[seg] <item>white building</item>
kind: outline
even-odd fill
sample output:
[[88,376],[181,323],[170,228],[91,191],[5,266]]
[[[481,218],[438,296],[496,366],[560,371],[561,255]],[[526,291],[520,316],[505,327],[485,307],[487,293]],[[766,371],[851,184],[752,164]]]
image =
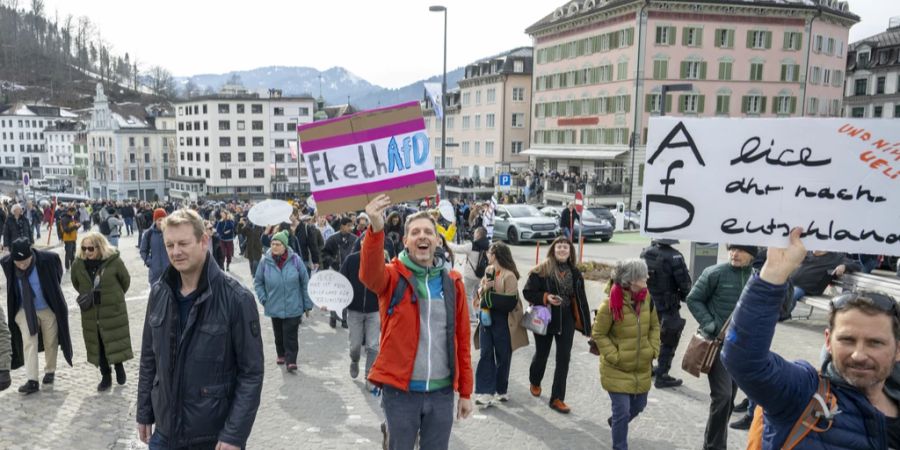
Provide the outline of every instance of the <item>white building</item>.
[[274,193],[296,190],[297,160],[291,156],[290,145],[296,145],[296,125],[313,121],[314,101],[312,97],[285,97],[273,89],[268,97],[242,92],[232,92],[192,99],[176,103],[178,155],[177,165],[179,182],[192,190],[198,185],[190,180],[203,179],[205,191],[198,194],[215,198],[249,197],[262,198]]
[[111,104],[103,92],[102,85],[98,84],[87,137],[90,166],[88,181],[90,186],[90,195],[95,198],[122,200],[126,199],[163,200],[167,195],[167,185],[166,180],[174,166],[173,156],[176,136],[173,119],[157,112],[151,114],[141,105],[134,103]]
[[79,136],[85,132],[85,125],[78,121],[56,121],[44,129],[45,146],[47,151],[47,160],[42,166],[42,173],[45,180],[51,181],[51,184],[68,187],[74,186],[75,152],[76,144],[79,140]]
[[900,118],[900,17],[895,17],[890,20],[888,29],[881,33],[851,44],[848,54],[844,104],[844,115],[848,117],[883,118]]
[[21,179],[23,171],[28,171],[31,177],[36,179],[42,177],[42,167],[48,162],[44,130],[61,120],[72,120],[77,119],[77,115],[58,107],[41,105],[11,104],[13,105],[0,105],[0,179],[9,180]]

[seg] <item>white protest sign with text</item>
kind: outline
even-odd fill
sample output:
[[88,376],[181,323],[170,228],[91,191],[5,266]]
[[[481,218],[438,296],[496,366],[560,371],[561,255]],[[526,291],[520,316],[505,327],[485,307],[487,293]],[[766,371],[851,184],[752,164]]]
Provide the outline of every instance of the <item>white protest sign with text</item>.
[[856,253],[900,255],[900,127],[896,120],[824,119],[740,119],[655,117],[650,120],[646,152],[647,157],[643,187],[644,206],[642,233],[654,237],[666,237],[697,241],[785,247],[791,227],[804,227],[803,241],[808,249]]
[[333,270],[320,270],[313,275],[309,281],[308,290],[311,299],[316,306],[340,313],[345,308],[352,302],[353,295],[353,291],[351,283],[345,276],[338,272]]

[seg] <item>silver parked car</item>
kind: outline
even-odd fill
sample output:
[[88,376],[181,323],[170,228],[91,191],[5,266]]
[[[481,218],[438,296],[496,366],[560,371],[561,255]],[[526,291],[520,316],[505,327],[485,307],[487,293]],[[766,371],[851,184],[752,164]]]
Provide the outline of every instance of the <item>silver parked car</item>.
[[494,223],[494,235],[496,239],[504,240],[512,244],[527,241],[537,241],[541,240],[552,241],[561,234],[556,220],[543,214],[535,206],[524,204],[512,204],[510,205],[498,205],[495,212]]

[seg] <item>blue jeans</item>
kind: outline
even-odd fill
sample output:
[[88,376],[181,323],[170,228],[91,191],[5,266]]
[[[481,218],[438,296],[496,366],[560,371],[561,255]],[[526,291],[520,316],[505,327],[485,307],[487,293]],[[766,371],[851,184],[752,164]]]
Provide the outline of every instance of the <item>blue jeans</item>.
[[118,247],[119,240],[119,236],[115,236],[115,237],[110,236],[108,239],[109,244],[113,247]]
[[480,358],[476,368],[475,378],[476,382],[475,392],[479,394],[507,394],[512,353],[511,340],[508,324],[508,314],[491,311],[491,321],[492,325],[487,327],[479,325]]
[[448,387],[432,392],[408,392],[400,390],[388,385],[383,385],[382,404],[385,414],[389,438],[389,448],[403,450],[414,448],[417,436],[419,439],[419,448],[433,450],[444,450],[448,449],[451,430],[454,418],[454,393],[452,387]]
[[161,434],[155,429],[149,441],[149,450],[214,450],[217,444],[218,443],[197,444],[184,447],[171,447],[166,437]]
[[125,217],[124,220],[126,227],[126,231],[129,236],[133,234],[133,230],[134,218],[130,217]]
[[792,312],[796,305],[799,300],[806,295],[806,292],[801,288],[797,286],[793,286],[793,295],[789,311]]
[[41,227],[41,223],[39,222],[35,222],[34,221],[33,226],[35,233],[36,239],[40,239],[41,235],[40,231]]
[[647,403],[648,394],[630,394],[609,392],[612,406],[611,428],[612,432],[613,450],[627,450],[628,446],[627,439],[629,423],[643,411]]

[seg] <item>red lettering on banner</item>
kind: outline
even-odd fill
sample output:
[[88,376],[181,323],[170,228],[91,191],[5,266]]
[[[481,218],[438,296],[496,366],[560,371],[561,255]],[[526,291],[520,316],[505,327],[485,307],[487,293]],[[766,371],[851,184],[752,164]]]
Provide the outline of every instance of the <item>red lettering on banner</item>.
[[[838,129],[838,133],[847,135],[851,137],[859,139],[869,144],[874,150],[865,150],[860,153],[860,160],[868,165],[868,167],[879,172],[884,175],[893,180],[900,178],[900,165],[892,165],[890,159],[896,162],[900,162],[900,142],[891,143],[883,138],[873,136],[870,132],[862,128],[857,128],[848,123],[842,126]],[[879,157],[876,151],[883,153],[885,157]],[[871,142],[874,138],[875,142]]]
[[568,126],[591,125],[596,125],[600,122],[598,117],[583,117],[581,118],[562,118],[558,119],[558,126]]

